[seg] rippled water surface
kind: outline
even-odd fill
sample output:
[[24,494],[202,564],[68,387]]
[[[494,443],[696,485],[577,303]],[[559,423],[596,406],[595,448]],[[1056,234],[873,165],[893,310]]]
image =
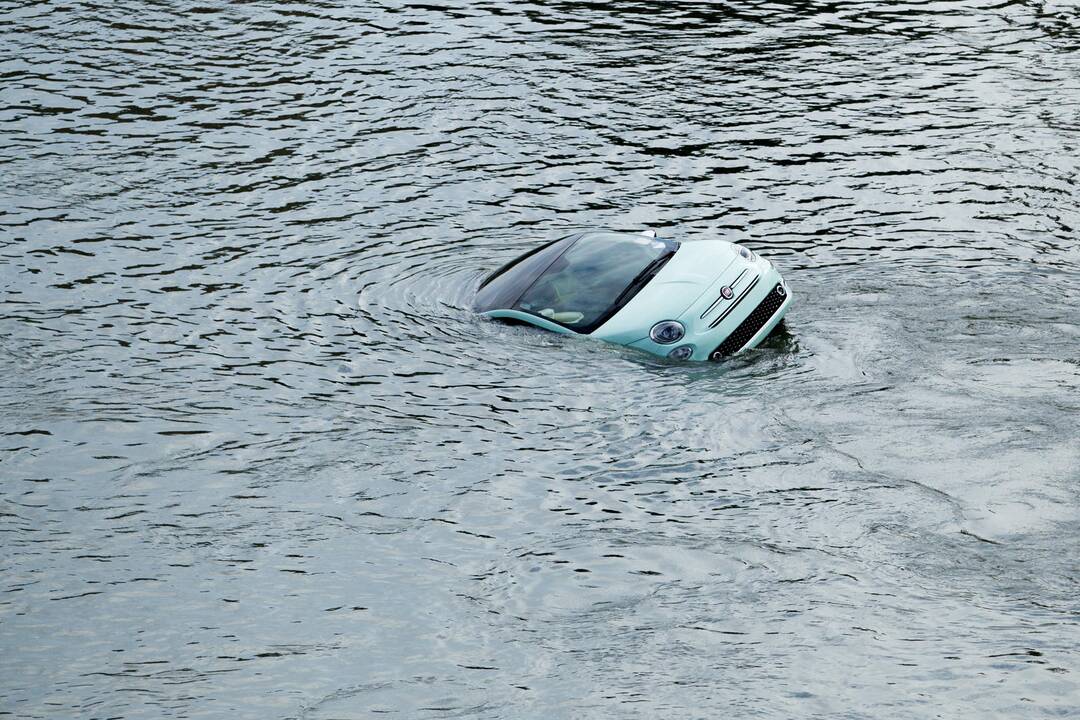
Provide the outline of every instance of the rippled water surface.
[[[0,2],[0,715],[22,718],[1019,718],[1080,716],[1080,215],[1080,6],[1073,2],[510,2],[28,2]],[[785,330],[760,349],[722,365],[675,365],[622,349],[479,320],[469,306],[481,275],[541,241],[596,226],[738,240],[774,260],[797,293]]]

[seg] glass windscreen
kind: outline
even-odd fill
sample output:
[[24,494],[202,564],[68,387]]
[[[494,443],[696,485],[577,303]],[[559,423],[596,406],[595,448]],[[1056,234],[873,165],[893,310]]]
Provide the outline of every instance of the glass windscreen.
[[674,253],[679,244],[669,240],[616,233],[591,233],[582,237],[548,267],[518,299],[516,308],[548,319],[582,333],[587,333],[597,328],[633,297]]
[[549,243],[511,261],[491,274],[481,285],[474,303],[474,308],[479,312],[510,308],[520,296],[552,262],[556,258],[560,256],[580,235],[573,235]]

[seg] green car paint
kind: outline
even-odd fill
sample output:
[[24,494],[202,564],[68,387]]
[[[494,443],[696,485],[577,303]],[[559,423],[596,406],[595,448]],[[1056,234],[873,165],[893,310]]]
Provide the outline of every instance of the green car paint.
[[[737,245],[721,240],[693,240],[680,243],[641,234],[596,232],[566,237],[519,258],[491,275],[481,286],[476,309],[484,316],[527,323],[556,333],[579,334],[663,356],[682,346],[692,347],[682,359],[700,360],[719,359],[718,349],[724,356],[743,352],[758,345],[783,318],[793,299],[786,282],[769,261]],[[625,285],[628,277],[651,257],[663,264],[639,287],[630,287],[629,300],[620,293],[606,315],[595,310],[578,311],[568,278],[589,285],[593,274],[610,273],[614,283],[601,284],[575,301],[586,304],[604,291],[613,294]],[[659,322],[677,320],[684,329],[684,336],[673,343],[660,343],[650,337],[650,330]],[[524,301],[538,294],[548,299],[543,309]],[[501,295],[485,287],[494,280],[506,288]],[[597,327],[576,327],[591,321],[596,316]],[[587,265],[575,269],[574,262]]]

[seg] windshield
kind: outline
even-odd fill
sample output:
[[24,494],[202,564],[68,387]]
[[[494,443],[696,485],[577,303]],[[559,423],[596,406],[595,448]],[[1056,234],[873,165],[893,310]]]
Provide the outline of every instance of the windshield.
[[591,233],[583,236],[551,264],[521,296],[516,303],[516,308],[548,319],[581,333],[589,333],[604,323],[628,302],[660,269],[679,247],[675,241],[618,233]]
[[579,238],[581,234],[576,234],[550,242],[514,259],[488,276],[480,286],[473,307],[479,312],[509,308],[549,265]]

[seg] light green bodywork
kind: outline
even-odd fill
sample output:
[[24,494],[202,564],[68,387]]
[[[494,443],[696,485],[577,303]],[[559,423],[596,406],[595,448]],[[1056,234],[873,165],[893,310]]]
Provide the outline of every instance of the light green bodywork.
[[[687,344],[695,346],[691,360],[707,360],[709,355],[780,282],[787,292],[785,301],[773,316],[738,352],[752,348],[762,341],[784,316],[792,300],[790,289],[770,262],[756,255],[750,260],[741,257],[733,243],[717,240],[683,241],[677,252],[647,285],[610,319],[587,336],[665,356],[674,348]],[[487,312],[488,317],[518,319],[553,332],[576,335],[573,330],[534,314],[508,309]],[[666,345],[657,344],[648,337],[653,324],[665,320],[678,320],[686,328],[685,336],[678,342]],[[734,311],[715,328],[709,326],[755,277],[760,278],[752,290],[743,298]],[[744,270],[742,285],[737,287],[732,300],[721,300],[721,288],[734,282]]]

